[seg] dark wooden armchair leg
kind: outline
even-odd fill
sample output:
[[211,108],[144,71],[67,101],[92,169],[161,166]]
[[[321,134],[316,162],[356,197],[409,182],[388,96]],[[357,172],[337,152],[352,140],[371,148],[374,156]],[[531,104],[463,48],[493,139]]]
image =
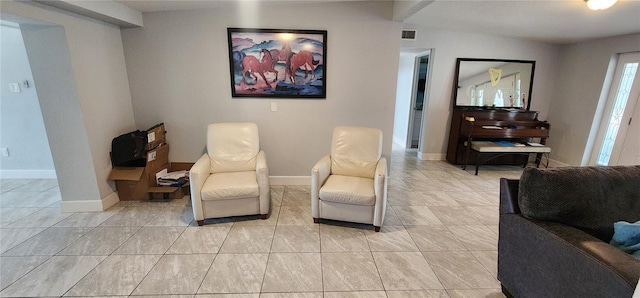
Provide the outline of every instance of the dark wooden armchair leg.
[[197,220],[198,227],[199,226],[203,226],[204,224],[204,220]]
[[319,218],[313,218],[314,223],[319,223]]
[[379,226],[374,226],[374,228],[375,232],[379,232],[381,227]]
[[268,214],[261,214],[261,218],[262,220],[266,220],[268,218]]

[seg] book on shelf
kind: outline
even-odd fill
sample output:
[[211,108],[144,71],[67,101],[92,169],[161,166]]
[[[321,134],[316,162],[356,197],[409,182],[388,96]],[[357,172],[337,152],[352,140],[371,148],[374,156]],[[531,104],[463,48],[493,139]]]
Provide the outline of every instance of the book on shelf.
[[506,141],[496,141],[495,143],[501,146],[515,146],[514,143],[513,143]]

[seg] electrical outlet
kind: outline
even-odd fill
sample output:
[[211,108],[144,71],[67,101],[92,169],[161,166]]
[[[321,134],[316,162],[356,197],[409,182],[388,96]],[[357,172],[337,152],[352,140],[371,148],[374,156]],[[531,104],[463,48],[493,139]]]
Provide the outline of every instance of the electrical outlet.
[[6,157],[10,156],[9,153],[9,152],[8,148],[0,148],[1,155],[4,157]]

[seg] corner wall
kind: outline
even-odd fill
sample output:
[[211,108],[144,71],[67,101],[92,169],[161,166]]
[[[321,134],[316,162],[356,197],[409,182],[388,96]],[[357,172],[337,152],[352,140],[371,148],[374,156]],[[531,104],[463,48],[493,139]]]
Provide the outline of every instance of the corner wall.
[[[260,131],[261,146],[266,152],[271,176],[309,176],[314,163],[329,152],[333,128],[338,125],[368,126],[381,129],[384,135],[383,154],[389,158],[391,151],[401,25],[391,21],[392,2],[364,2],[299,3],[290,2],[286,9],[265,4],[254,11],[237,7],[215,10],[181,11],[144,13],[144,28],[124,29],[122,34],[135,118],[138,127],[145,128],[164,121],[167,131],[167,141],[171,144],[170,161],[194,162],[205,152],[206,126],[212,122],[251,121],[257,123]],[[327,98],[322,100],[231,98],[227,36],[227,27],[327,30]],[[270,102],[276,102],[278,112],[270,112]]]

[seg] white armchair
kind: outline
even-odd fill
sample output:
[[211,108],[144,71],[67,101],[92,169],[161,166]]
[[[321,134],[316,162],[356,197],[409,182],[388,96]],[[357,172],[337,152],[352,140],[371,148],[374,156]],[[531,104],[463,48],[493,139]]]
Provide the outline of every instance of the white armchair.
[[204,223],[204,219],[234,216],[261,214],[262,219],[266,219],[269,213],[270,205],[270,192],[269,177],[265,152],[260,150],[258,128],[255,123],[216,123],[208,125],[207,132],[207,152],[195,164],[190,171],[190,185],[192,205],[194,217],[200,227]]
[[314,223],[318,223],[320,218],[369,224],[373,224],[376,232],[380,230],[384,220],[386,210],[387,190],[387,167],[386,158],[381,156],[383,135],[379,129],[361,127],[339,126],[334,129],[330,155],[326,155],[316,163],[311,172],[311,206]]

